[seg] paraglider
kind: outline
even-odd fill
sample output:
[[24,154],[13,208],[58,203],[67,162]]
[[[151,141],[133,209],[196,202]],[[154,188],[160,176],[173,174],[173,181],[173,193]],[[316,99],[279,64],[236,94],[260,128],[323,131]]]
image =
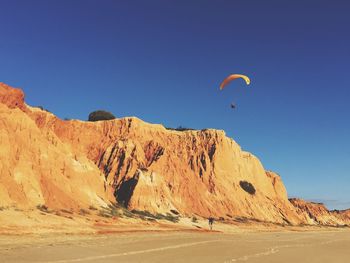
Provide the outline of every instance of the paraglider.
[[227,78],[226,77],[223,81],[220,86],[220,90],[224,89],[228,83],[229,84],[232,81],[236,79],[240,78],[244,79],[247,85],[251,84],[250,83],[250,79],[246,75],[238,74],[231,74],[233,75],[229,75]]
[[[223,81],[220,86],[220,90],[222,90],[232,81],[240,78],[244,80],[248,86],[250,84],[250,80],[248,76],[240,74],[233,74],[231,75],[230,75],[226,78]],[[231,109],[236,109],[236,107],[235,103],[231,103],[230,105]]]

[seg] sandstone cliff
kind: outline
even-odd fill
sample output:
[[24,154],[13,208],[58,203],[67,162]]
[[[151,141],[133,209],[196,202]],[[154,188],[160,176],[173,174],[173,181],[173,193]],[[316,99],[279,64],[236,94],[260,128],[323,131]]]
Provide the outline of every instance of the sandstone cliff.
[[348,210],[334,210],[330,211],[334,216],[341,219],[345,224],[350,225],[350,209],[346,209]]
[[[128,118],[92,123],[77,121],[63,121],[44,112],[32,111],[30,114],[39,127],[46,128],[52,131],[65,143],[72,146],[76,152],[84,154],[95,163],[104,174],[107,182],[107,194],[111,200],[116,200],[131,209],[144,210],[152,212],[169,213],[176,211],[184,215],[191,215],[223,217],[244,217],[280,223],[301,223],[300,219],[294,208],[287,199],[287,194],[279,176],[271,172],[266,172],[257,158],[251,154],[243,151],[232,139],[226,137],[224,132],[216,130],[186,131],[182,132],[166,130],[163,126],[146,123],[136,118]],[[249,193],[242,188],[240,182],[249,182],[256,190],[254,194]]]
[[0,84],[0,137],[0,207],[15,206],[21,208],[28,208],[43,205],[53,208],[70,209],[75,209],[92,205],[105,206],[107,200],[104,189],[104,177],[92,161],[82,154],[74,152],[68,144],[64,144],[52,131],[43,127],[39,128],[27,113],[28,109],[23,102],[23,92],[14,90],[3,84]]
[[350,220],[350,214],[349,210],[341,211],[330,211],[326,208],[324,204],[320,203],[308,202],[304,200],[296,198],[292,198],[290,201],[297,209],[299,215],[303,217],[306,224],[328,225],[335,226],[341,225],[345,225],[349,224]]
[[155,213],[168,213],[192,216],[233,218],[250,218],[256,220],[287,224],[339,224],[329,219],[314,219],[308,212],[307,207],[288,200],[287,193],[279,175],[264,169],[259,160],[250,153],[243,151],[237,143],[218,130],[182,131],[168,130],[161,125],[147,123],[134,117],[97,122],[85,122],[76,120],[64,121],[50,113],[24,104],[23,91],[15,90],[4,84],[0,84],[0,157],[0,206],[14,205],[28,207],[44,204],[50,207],[78,209],[81,207],[94,206],[98,207],[117,202],[131,209],[149,211]]

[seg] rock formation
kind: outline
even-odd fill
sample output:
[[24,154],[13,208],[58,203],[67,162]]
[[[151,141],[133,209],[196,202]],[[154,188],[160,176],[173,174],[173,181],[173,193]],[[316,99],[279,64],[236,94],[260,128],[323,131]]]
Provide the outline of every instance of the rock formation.
[[320,209],[317,215],[310,211],[310,206],[295,200],[289,201],[286,190],[279,176],[271,171],[266,171],[258,159],[250,153],[243,151],[235,141],[227,137],[223,131],[210,129],[182,131],[168,130],[161,125],[147,123],[135,117],[124,118],[106,121],[86,122],[76,120],[64,121],[50,113],[24,104],[23,92],[0,83],[0,158],[0,206],[14,205],[28,207],[44,204],[50,207],[75,209],[91,206],[99,207],[117,202],[127,208],[165,214],[170,213],[191,216],[195,215],[205,217],[242,218],[286,224],[345,224],[346,220],[334,221],[331,214],[325,217],[327,210]]
[[308,202],[304,200],[296,198],[292,198],[290,201],[297,209],[299,215],[300,215],[304,218],[305,224],[329,225],[333,226],[344,225],[349,224],[350,220],[350,210],[340,211],[330,211],[326,208],[324,204],[320,203]]
[[75,209],[92,205],[99,206],[106,206],[107,200],[104,189],[104,177],[93,162],[84,155],[73,151],[69,145],[64,143],[51,131],[43,127],[38,127],[28,114],[40,111],[26,106],[23,101],[24,96],[22,91],[13,89],[1,83],[0,88],[0,180],[0,207],[15,206],[23,209],[43,205],[53,208],[70,209]]
[[19,108],[23,111],[27,111],[24,103],[24,94],[22,90],[21,89],[13,88],[5,84],[0,82],[0,103],[4,104],[11,109]]

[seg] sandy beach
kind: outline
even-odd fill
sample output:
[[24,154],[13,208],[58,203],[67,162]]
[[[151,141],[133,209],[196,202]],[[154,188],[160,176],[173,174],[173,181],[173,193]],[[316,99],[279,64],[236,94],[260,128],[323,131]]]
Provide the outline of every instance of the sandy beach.
[[0,241],[0,256],[3,262],[49,262],[53,263],[78,262],[258,262],[262,263],[267,262],[271,263],[276,262],[322,262],[343,263],[348,261],[350,248],[350,230],[336,230],[335,231],[279,232],[234,233],[227,234],[216,232],[152,232],[126,233],[107,235],[79,235],[15,236],[1,236]]

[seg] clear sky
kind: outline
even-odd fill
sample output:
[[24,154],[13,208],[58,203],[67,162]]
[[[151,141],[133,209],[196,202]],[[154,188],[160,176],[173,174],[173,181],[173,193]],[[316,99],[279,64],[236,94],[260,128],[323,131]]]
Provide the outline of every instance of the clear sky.
[[[89,113],[97,108],[112,111],[117,117],[136,116],[146,121],[172,127],[213,128],[222,129],[245,149],[258,156],[266,168],[278,172],[286,185],[289,195],[325,202],[331,208],[341,208],[350,207],[350,112],[349,108],[350,92],[350,2],[346,0],[294,0],[230,0],[149,0],[145,1],[99,0],[33,1],[0,0],[1,21],[0,26],[0,81],[25,89],[27,103],[31,105],[41,105],[63,118],[87,119]],[[218,87],[223,78],[232,73],[248,74],[252,82],[250,86],[245,86],[243,81],[237,81],[220,93]],[[231,101],[237,104],[236,111],[229,108]]]

